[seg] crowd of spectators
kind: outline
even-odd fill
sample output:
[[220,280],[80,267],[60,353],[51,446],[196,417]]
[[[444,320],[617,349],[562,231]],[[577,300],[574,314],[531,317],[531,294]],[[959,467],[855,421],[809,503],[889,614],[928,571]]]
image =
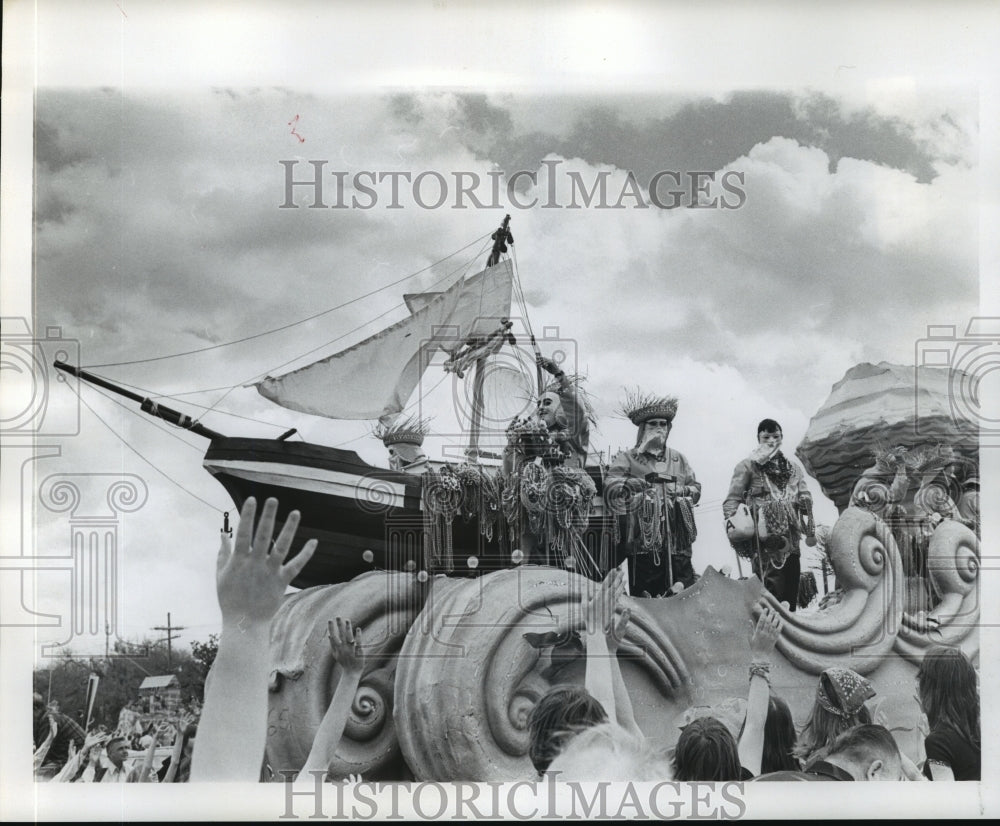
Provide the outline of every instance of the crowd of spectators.
[[[829,668],[819,676],[813,707],[801,731],[797,730],[787,702],[770,693],[770,656],[782,626],[778,612],[764,599],[757,605],[759,617],[749,642],[751,657],[746,712],[737,736],[725,722],[713,716],[698,716],[687,722],[670,754],[622,726],[622,715],[612,701],[599,702],[588,690],[575,686],[556,686],[540,699],[529,721],[531,755],[536,770],[558,772],[562,780],[667,779],[683,781],[977,780],[981,779],[978,674],[967,656],[957,648],[937,646],[927,650],[917,676],[917,700],[929,726],[922,769],[902,754],[890,730],[874,723],[866,702],[875,696],[875,689],[865,677],[847,668]],[[588,674],[608,661],[602,646],[591,651],[592,636],[588,634]],[[610,667],[618,668],[614,656]]]
[[[927,719],[926,760],[919,768],[902,755],[890,731],[874,723],[866,703],[876,692],[869,681],[852,670],[830,667],[818,679],[814,705],[801,731],[797,731],[786,701],[770,693],[771,656],[782,627],[781,614],[766,597],[754,609],[758,617],[747,642],[750,654],[745,716],[737,730],[713,716],[698,716],[686,723],[672,749],[642,736],[615,653],[631,617],[619,603],[625,587],[624,574],[615,568],[602,583],[593,585],[581,604],[586,658],[585,685],[554,685],[536,704],[528,720],[530,760],[539,776],[556,771],[560,780],[634,780],[721,781],[766,780],[980,780],[979,678],[968,657],[956,648],[938,647],[928,650],[918,671],[916,699]],[[312,557],[317,542],[311,540],[286,563],[300,517],[293,511],[273,542],[277,502],[269,498],[255,523],[257,505],[252,498],[245,503],[234,541],[223,535],[217,566],[217,590],[223,629],[197,727],[185,716],[175,720],[172,753],[161,761],[154,760],[161,737],[147,736],[142,751],[130,759],[127,739],[104,731],[85,732],[71,719],[47,708],[39,694],[34,697],[35,776],[67,782],[115,782],[256,781],[261,779],[266,740],[270,626],[287,587]],[[327,771],[344,730],[365,666],[361,630],[341,616],[328,622],[329,642],[341,676],[301,772]],[[280,767],[271,767],[279,780],[290,775]]]

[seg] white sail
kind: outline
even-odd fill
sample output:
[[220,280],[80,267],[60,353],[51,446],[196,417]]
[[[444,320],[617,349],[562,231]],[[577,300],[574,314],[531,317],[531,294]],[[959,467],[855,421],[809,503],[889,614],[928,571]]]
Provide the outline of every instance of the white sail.
[[335,419],[369,419],[385,417],[402,411],[435,353],[440,349],[450,353],[461,346],[469,335],[489,335],[510,312],[512,289],[512,269],[506,260],[443,291],[407,295],[406,302],[412,314],[354,346],[278,377],[269,377],[256,384],[258,391],[268,399],[289,409]]

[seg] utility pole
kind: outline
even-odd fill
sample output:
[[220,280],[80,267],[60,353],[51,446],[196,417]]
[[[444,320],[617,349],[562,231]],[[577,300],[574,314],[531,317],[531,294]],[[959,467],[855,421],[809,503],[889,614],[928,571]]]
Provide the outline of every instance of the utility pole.
[[155,626],[150,630],[167,631],[166,641],[168,646],[168,669],[172,670],[172,640],[176,635],[171,632],[185,630],[186,627],[178,626],[172,626],[171,621],[171,615],[169,611],[167,615],[168,618],[166,626]]
[[110,630],[110,626],[108,622],[106,622],[105,633],[106,638],[105,651],[105,660],[109,660],[109,650]]

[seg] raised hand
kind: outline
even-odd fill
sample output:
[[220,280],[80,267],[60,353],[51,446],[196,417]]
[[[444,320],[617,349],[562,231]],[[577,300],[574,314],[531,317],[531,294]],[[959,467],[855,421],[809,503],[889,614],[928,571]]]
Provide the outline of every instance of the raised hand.
[[86,756],[88,764],[95,764],[99,762],[102,748],[106,738],[102,733],[96,732],[87,735],[81,750]]
[[185,712],[172,721],[172,725],[175,731],[175,735],[178,737],[182,737],[188,725],[195,719],[189,712]]
[[268,648],[271,622],[280,605],[287,586],[309,561],[318,543],[311,539],[292,561],[285,563],[300,517],[298,511],[290,513],[277,539],[272,543],[278,502],[268,498],[255,531],[256,501],[251,497],[244,503],[234,544],[223,534],[216,570],[217,592],[222,618],[222,633],[217,654],[205,692],[205,699],[192,760],[191,781],[254,782],[259,778],[267,735],[268,679],[270,660]]
[[607,642],[609,653],[613,654],[617,652],[619,645],[624,641],[626,629],[631,617],[631,609],[625,608],[621,613],[616,615],[607,636]]
[[771,446],[766,444],[758,444],[751,452],[750,456],[751,460],[761,465],[765,464],[778,450],[780,446],[776,445]]
[[353,626],[350,619],[338,617],[332,621],[328,621],[328,635],[333,656],[345,671],[359,674],[364,670],[365,658],[361,646],[361,629]]
[[536,363],[537,365],[551,374],[556,375],[562,372],[556,363],[552,360],[538,354],[536,357]]
[[591,588],[590,593],[583,598],[583,614],[584,622],[588,635],[601,633],[607,635],[614,632],[614,617],[618,599],[624,591],[625,586],[624,575],[620,569],[616,568],[611,571],[600,585],[595,588]]
[[761,600],[758,604],[760,608],[760,614],[750,640],[750,650],[754,660],[768,660],[774,649],[777,640],[780,634],[783,622],[777,611],[765,600]]
[[317,540],[310,540],[293,560],[284,564],[300,519],[299,511],[291,511],[277,540],[272,541],[278,502],[272,498],[267,500],[255,532],[253,526],[257,500],[250,496],[243,505],[234,544],[223,534],[217,565],[217,593],[224,624],[234,622],[241,625],[247,621],[270,621],[277,610],[287,586],[300,573],[311,557],[317,545]]
[[365,660],[361,648],[361,630],[354,627],[349,619],[338,617],[328,623],[329,642],[334,656],[343,670],[338,680],[334,694],[318,729],[305,764],[300,771],[300,776],[308,776],[310,772],[318,770],[328,771],[342,737],[362,675]]

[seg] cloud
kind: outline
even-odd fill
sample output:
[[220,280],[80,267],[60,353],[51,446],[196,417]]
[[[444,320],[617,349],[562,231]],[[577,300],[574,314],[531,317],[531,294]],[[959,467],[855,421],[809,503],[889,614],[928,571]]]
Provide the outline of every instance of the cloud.
[[[932,120],[925,111],[917,124],[900,117],[898,108],[888,115],[875,108],[881,98],[863,105],[856,99],[849,104],[819,92],[800,94],[772,91],[740,91],[718,99],[707,97],[679,99],[637,95],[596,100],[591,96],[578,98],[568,113],[565,99],[561,103],[561,128],[554,129],[545,96],[539,103],[501,98],[493,100],[482,94],[461,94],[454,119],[467,145],[481,157],[487,157],[509,170],[535,167],[548,152],[577,156],[594,164],[608,164],[633,171],[644,186],[662,169],[718,171],[748,153],[752,147],[782,136],[826,152],[832,170],[842,158],[855,158],[907,171],[923,184],[937,177],[937,160],[956,161],[956,153],[968,148],[946,124],[951,111],[962,111],[953,101],[940,101]],[[937,135],[927,126],[935,123]]]
[[[965,196],[966,169],[945,169],[932,184],[920,184],[912,175],[868,162],[844,159],[833,170],[824,151],[775,137],[726,167],[744,175],[747,203],[737,210],[614,210],[544,211],[521,232],[522,249],[532,249],[533,267],[559,288],[545,306],[546,323],[558,324],[593,350],[613,352],[624,360],[639,350],[734,366],[782,402],[816,408],[833,382],[856,361],[911,360],[915,340],[923,335],[927,311],[971,313],[977,302],[976,217]],[[590,179],[605,170],[572,158],[558,168],[563,177],[574,171]],[[614,304],[611,316],[594,310],[605,306],[613,283]],[[614,191],[626,174],[619,170],[608,181]],[[545,194],[544,178],[531,194]]]
[[[766,415],[782,421],[791,451],[834,382],[857,361],[909,361],[927,323],[954,323],[971,315],[977,303],[977,231],[967,111],[953,103],[954,117],[936,131],[929,126],[939,105],[882,112],[870,101],[832,103],[806,94],[749,92],[711,98],[524,98],[447,93],[322,97],[274,89],[217,91],[205,94],[128,96],[39,90],[35,281],[38,324],[59,324],[66,336],[81,339],[84,363],[127,362],[220,344],[322,315],[273,335],[176,359],[103,368],[97,372],[160,393],[225,388],[164,402],[203,417],[206,425],[232,435],[272,435],[294,425],[307,440],[354,449],[371,463],[384,464],[384,448],[367,434],[371,423],[334,423],[281,410],[239,385],[326,344],[316,356],[349,344],[403,313],[400,296],[482,263],[502,209],[419,209],[403,185],[403,209],[388,209],[387,182],[374,209],[284,209],[284,160],[297,159],[297,181],[317,158],[350,181],[358,171],[476,173],[485,181],[496,167],[538,173],[521,194],[546,200],[551,173],[563,208],[571,201],[572,172],[590,186],[603,176],[613,202],[633,172],[641,183],[658,168],[707,169],[741,174],[747,201],[738,209],[575,208],[512,210],[516,265],[530,318],[544,353],[562,344],[543,338],[546,329],[569,341],[598,411],[594,447],[608,454],[634,442],[634,428],[614,415],[625,383],[682,397],[673,439],[706,485],[695,564],[731,564],[718,510],[733,466],[752,447],[754,425]],[[189,447],[85,388],[84,399],[172,481],[153,470],[85,410],[81,437],[68,440],[59,468],[140,473],[156,491],[148,510],[129,518],[129,565],[145,566],[169,559],[183,572],[210,570],[224,492],[199,466],[203,442],[185,433]],[[139,633],[170,609],[166,596],[146,611],[149,594],[129,587],[130,629]],[[440,414],[450,405],[450,385],[441,384]],[[204,538],[195,545],[175,543],[179,535]]]

